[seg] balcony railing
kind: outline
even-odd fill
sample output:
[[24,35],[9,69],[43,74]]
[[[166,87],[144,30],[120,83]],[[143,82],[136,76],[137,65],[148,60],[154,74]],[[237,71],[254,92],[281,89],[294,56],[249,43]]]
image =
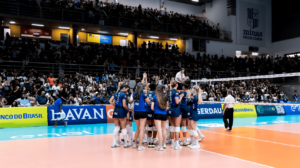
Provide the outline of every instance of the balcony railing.
[[[86,73],[97,72],[101,77],[106,71],[109,74],[115,74],[124,77],[130,74],[133,78],[139,72],[140,77],[144,72],[150,75],[156,75],[163,74],[163,70],[166,73],[176,75],[176,73],[180,71],[180,69],[164,69],[159,67],[157,68],[132,67],[118,66],[113,66],[113,68],[110,66],[97,65],[81,64],[75,64],[55,63],[35,62],[31,62],[27,65],[23,64],[23,62],[19,61],[0,61],[0,73],[4,68],[10,72],[14,69],[21,69],[23,66],[27,69],[36,69],[39,73],[41,75],[52,73],[56,77],[64,74],[67,75],[73,75],[77,72],[81,73],[88,72]],[[186,69],[186,75],[193,79],[197,79],[205,77],[206,78],[216,78],[214,77],[223,78],[235,77],[248,76],[255,76],[259,74],[255,73],[245,72],[221,71],[217,71],[195,70],[190,70]],[[121,74],[120,72],[121,69]]]
[[155,19],[152,21],[142,20],[144,21],[131,18],[115,17],[109,16],[109,19],[102,10],[95,12],[93,17],[87,12],[82,11],[78,10],[75,11],[71,10],[61,10],[63,9],[36,6],[32,6],[11,2],[1,0],[0,3],[0,14],[10,15],[30,17],[51,20],[69,21],[70,22],[79,24],[82,23],[86,23],[99,26],[99,25],[108,26],[127,28],[138,30],[144,30],[156,32],[164,32],[185,35],[195,36],[202,37],[219,40],[221,39],[224,40],[231,41],[231,32],[222,30],[218,31],[221,33],[216,33],[209,29],[205,29],[201,27],[197,27],[186,25],[182,25],[170,24],[162,23]]

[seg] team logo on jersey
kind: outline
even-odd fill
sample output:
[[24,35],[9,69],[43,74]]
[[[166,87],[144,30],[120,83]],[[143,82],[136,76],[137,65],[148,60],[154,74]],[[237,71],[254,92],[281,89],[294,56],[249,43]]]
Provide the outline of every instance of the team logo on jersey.
[[253,8],[249,8],[247,9],[248,13],[247,18],[247,22],[248,26],[252,28],[253,29],[259,26],[259,10]]
[[118,113],[116,112],[114,112],[114,115],[118,115]]

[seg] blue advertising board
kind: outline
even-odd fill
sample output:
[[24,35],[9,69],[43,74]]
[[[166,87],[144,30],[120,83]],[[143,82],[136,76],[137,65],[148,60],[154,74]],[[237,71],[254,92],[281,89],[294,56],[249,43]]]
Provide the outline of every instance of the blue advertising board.
[[112,44],[112,36],[102,35],[100,35],[100,43],[103,44]]
[[[68,125],[83,124],[88,124],[107,123],[106,108],[105,106],[62,106],[62,110],[66,115],[65,119],[64,120],[68,122]],[[49,106],[48,109],[48,124],[50,125],[54,125],[55,123],[55,117],[54,108],[53,106]],[[58,122],[59,124],[63,124],[62,122]]]
[[285,108],[286,115],[291,115],[300,114],[300,106],[295,106],[297,105],[293,106],[284,106],[284,110]]
[[202,105],[198,105],[197,112],[198,110],[198,115],[199,119],[217,118],[222,118],[223,116],[222,108],[221,104],[200,104]]
[[281,115],[285,115],[285,111],[283,107],[282,106],[278,106],[270,105],[271,106],[263,105],[255,105],[256,110],[257,114],[257,116],[272,116]]

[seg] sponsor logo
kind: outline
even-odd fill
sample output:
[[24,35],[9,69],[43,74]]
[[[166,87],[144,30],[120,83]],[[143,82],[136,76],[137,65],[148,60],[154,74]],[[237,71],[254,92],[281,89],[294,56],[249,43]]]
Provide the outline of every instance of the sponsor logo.
[[235,111],[233,112],[253,112],[254,111],[253,108],[238,108],[233,110]]
[[257,125],[265,125],[269,123],[265,122],[252,122],[252,124]]
[[55,137],[72,136],[88,135],[92,135],[94,134],[86,131],[81,131],[83,132],[69,132],[58,134],[60,133],[47,133],[43,134],[29,135],[18,135],[10,137],[12,139],[18,140],[21,139],[31,139],[36,138],[51,137]]
[[114,106],[110,105],[105,106],[106,108],[107,119],[107,123],[114,123],[113,116],[114,110]]
[[263,40],[263,32],[262,32],[251,30],[259,27],[259,10],[252,8],[247,8],[247,25],[252,29],[247,30],[243,30],[243,38],[245,39],[261,41]]
[[277,111],[277,114],[285,114],[285,111],[283,107],[281,106],[275,106]]
[[216,123],[213,123],[209,124],[197,124],[197,126],[207,127],[212,128],[217,128],[224,127],[224,125],[222,124]]
[[267,111],[271,111],[272,112],[276,111],[275,107],[273,106],[264,106],[266,107],[262,106],[257,106],[257,112],[263,114]]
[[247,22],[248,26],[252,28],[253,29],[259,26],[259,10],[252,8],[248,8],[247,11],[248,11],[247,18]]
[[[291,106],[291,111],[295,112],[297,110],[298,111],[300,111],[300,106]],[[298,107],[298,110],[297,109]]]
[[6,115],[0,115],[0,120],[5,120],[20,119],[30,119],[39,118],[43,118],[43,115],[41,114],[33,114],[23,113],[23,116],[22,114]]
[[202,115],[209,114],[222,114],[222,109],[220,108],[198,108],[197,111],[198,109],[198,114],[204,114]]
[[[65,120],[75,120],[84,119],[98,119],[98,117],[102,119],[104,119],[104,117],[103,108],[99,108],[99,112],[96,108],[91,108],[94,110],[91,112],[87,109],[89,108],[79,108],[79,112],[77,107],[73,109],[70,109],[66,112],[62,109],[62,111],[66,113],[66,114]],[[54,122],[55,116],[54,110],[50,110],[52,111],[52,122],[53,120]]]

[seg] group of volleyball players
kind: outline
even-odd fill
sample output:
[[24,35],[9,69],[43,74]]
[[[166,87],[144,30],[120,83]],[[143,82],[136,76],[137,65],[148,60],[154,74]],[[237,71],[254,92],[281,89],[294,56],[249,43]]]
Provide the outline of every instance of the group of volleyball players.
[[[113,134],[113,142],[111,147],[119,147],[123,143],[120,139],[120,133],[121,127],[124,140],[124,147],[126,148],[132,146],[140,151],[145,150],[142,142],[147,142],[149,147],[162,152],[166,147],[166,144],[171,144],[171,148],[177,149],[182,149],[182,146],[187,146],[192,149],[199,149],[200,147],[199,143],[204,137],[197,127],[198,115],[197,109],[198,105],[202,103],[201,91],[198,85],[191,88],[191,84],[190,80],[186,80],[184,84],[184,90],[179,92],[177,89],[178,85],[176,81],[171,80],[170,85],[157,85],[150,81],[150,83],[147,82],[147,74],[144,73],[142,82],[137,84],[134,93],[130,94],[128,85],[120,82],[118,90],[111,98],[109,102],[115,106],[113,115],[115,126]],[[132,118],[133,116],[137,127],[134,138],[132,132]],[[183,135],[184,142],[180,142],[180,125]],[[158,136],[158,144],[155,148],[155,140]],[[191,137],[187,138],[187,130],[190,136]],[[169,136],[169,141],[167,141],[167,133]]]

